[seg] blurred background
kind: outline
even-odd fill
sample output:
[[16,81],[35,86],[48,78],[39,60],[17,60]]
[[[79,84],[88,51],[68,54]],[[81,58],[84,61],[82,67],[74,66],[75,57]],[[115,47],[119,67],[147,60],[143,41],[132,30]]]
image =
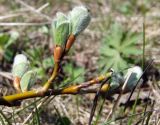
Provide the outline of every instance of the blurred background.
[[[60,11],[67,14],[70,10],[76,6],[82,5],[87,6],[91,14],[91,21],[89,25],[82,34],[79,35],[68,55],[64,57],[61,71],[55,82],[57,83],[56,88],[64,87],[69,85],[76,84],[89,80],[106,72],[109,68],[113,68],[116,71],[121,72],[125,72],[127,68],[137,65],[142,66],[143,62],[145,68],[153,58],[154,62],[150,68],[144,75],[144,84],[140,92],[140,96],[134,112],[132,112],[136,117],[132,120],[131,124],[136,124],[139,120],[141,124],[148,118],[148,124],[160,124],[160,115],[159,111],[160,99],[160,21],[160,1],[158,0],[150,1],[152,0],[75,0],[7,0],[0,0],[0,91],[1,95],[8,95],[15,92],[12,86],[11,77],[10,73],[12,68],[13,59],[16,54],[21,53],[25,54],[31,62],[32,68],[38,73],[38,79],[34,89],[41,86],[43,82],[48,79],[53,69],[54,61],[52,57],[52,51],[53,41],[50,35],[50,29],[51,19],[55,17],[57,12]],[[5,118],[3,115],[6,115],[9,122],[13,123],[54,125],[87,125],[90,114],[91,106],[94,98],[94,94],[89,94],[84,96],[80,95],[67,95],[45,98],[30,99],[23,101],[22,106],[10,108],[1,106],[0,116],[2,125]],[[106,118],[114,103],[114,98],[110,100],[106,100],[103,105],[103,96],[99,101],[93,121],[94,125],[107,124]],[[124,107],[128,94],[125,94],[121,100],[120,105],[114,114],[114,118],[120,118],[111,122],[110,124],[129,124],[127,120],[131,117],[122,117],[121,112]],[[128,106],[126,113],[123,116],[132,111],[132,107],[135,101],[138,89],[134,94],[132,100]],[[145,29],[145,46],[143,43],[143,24]],[[143,47],[145,47],[145,58],[143,58]],[[141,113],[148,110],[151,111],[147,114]],[[35,112],[35,107],[38,107]]]

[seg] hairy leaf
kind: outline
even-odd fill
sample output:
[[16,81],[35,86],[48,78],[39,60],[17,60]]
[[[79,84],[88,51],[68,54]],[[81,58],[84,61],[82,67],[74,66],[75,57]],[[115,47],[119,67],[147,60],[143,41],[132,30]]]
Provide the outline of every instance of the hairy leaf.
[[32,71],[29,71],[27,72],[23,75],[21,79],[20,84],[21,89],[23,92],[26,91],[30,90],[31,86],[32,87],[36,80],[36,72]]

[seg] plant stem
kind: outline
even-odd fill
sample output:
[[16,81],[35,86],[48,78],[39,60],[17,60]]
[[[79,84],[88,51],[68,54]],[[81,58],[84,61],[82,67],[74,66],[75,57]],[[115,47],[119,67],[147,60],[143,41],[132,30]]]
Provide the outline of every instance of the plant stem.
[[58,73],[59,65],[59,63],[57,62],[55,62],[55,66],[53,72],[51,76],[48,80],[44,85],[42,89],[44,89],[41,91],[46,92],[48,90],[51,85],[52,81],[54,80]]
[[[95,93],[99,90],[97,89],[90,89],[82,90],[82,88],[85,88],[91,85],[93,85],[97,83],[99,83],[104,80],[104,79],[109,78],[113,75],[111,74],[113,73],[109,72],[107,73],[87,82],[83,83],[79,85],[75,85],[67,87],[63,89],[54,90],[52,89],[46,89],[44,92],[44,88],[37,90],[25,91],[27,92],[19,93],[15,94],[6,96],[0,97],[0,105],[4,105],[11,106],[20,105],[20,102],[16,102],[22,100],[29,98],[40,97],[42,97],[54,95],[71,94],[82,94]],[[52,78],[50,78],[47,82],[47,86],[51,84],[49,83],[51,82],[53,78],[55,78],[55,75],[53,75]],[[101,92],[105,92],[109,89],[105,88],[107,89],[101,89],[100,93]],[[55,74],[54,71],[53,74]],[[50,79],[51,81],[49,81]]]
[[[16,101],[18,101],[30,98],[38,97],[42,97],[54,95],[72,94],[74,95],[77,94],[82,94],[95,93],[99,90],[95,89],[91,89],[85,90],[74,91],[76,90],[71,88],[73,87],[71,86],[64,89],[60,90],[51,90],[51,89],[44,93],[45,94],[39,93],[42,91],[35,92],[37,91],[32,90],[34,91],[29,91],[22,93],[15,94],[1,97],[0,100],[0,105],[13,106],[17,106],[21,104],[18,102]],[[105,90],[100,91],[103,93],[104,91]]]
[[21,93],[19,93],[7,96],[4,96],[0,98],[0,102],[3,101],[9,104],[11,104],[13,102],[20,100],[26,99],[27,98],[40,97],[41,93],[40,95],[40,91],[39,91],[31,90],[33,91],[28,91]]

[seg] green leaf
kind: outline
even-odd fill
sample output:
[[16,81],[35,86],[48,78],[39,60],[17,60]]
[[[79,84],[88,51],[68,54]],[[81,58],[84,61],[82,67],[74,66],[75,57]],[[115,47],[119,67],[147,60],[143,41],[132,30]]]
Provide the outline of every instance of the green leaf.
[[13,57],[14,53],[13,49],[10,47],[15,41],[16,43],[16,39],[17,40],[19,36],[18,32],[14,31],[13,30],[9,36],[9,34],[5,34],[1,33],[0,36],[0,51],[1,51],[5,54],[3,55],[4,57],[7,61],[11,61]]
[[54,61],[53,57],[47,57],[49,58],[45,58],[42,63],[43,63],[44,68],[46,69],[50,67],[53,67],[54,63]]
[[[44,80],[44,77],[46,74],[45,70],[41,67],[36,68],[38,67],[31,69],[37,73],[37,77],[38,79],[42,79],[43,78]],[[46,78],[45,80],[47,80]]]
[[140,34],[134,32],[134,33],[123,29],[120,25],[115,23],[115,24],[111,26],[111,29],[108,35],[107,35],[102,39],[103,41],[99,53],[100,51],[100,63],[99,63],[102,67],[106,66],[108,67],[103,69],[107,69],[111,67],[115,69],[116,70],[122,70],[122,69],[127,67],[128,64],[133,63],[134,63],[133,60],[135,58],[131,58],[136,56],[139,54],[141,54],[141,50],[137,48],[136,44],[140,38]]
[[[115,71],[121,70],[127,67],[127,63],[118,53],[113,56],[109,57],[104,57],[100,59],[104,61],[99,63],[101,63],[101,65],[102,65],[107,67],[108,68],[106,69],[111,68],[115,69]],[[105,71],[104,71],[102,72],[107,72]]]
[[65,64],[64,71],[69,77],[67,80],[68,81],[72,81],[73,82],[74,80],[75,84],[77,82],[83,82],[84,80],[84,78],[82,74],[86,71],[84,71],[84,68],[80,67],[76,67],[71,63],[70,63],[66,65]]
[[70,23],[67,17],[67,16],[60,12],[59,11],[56,15],[56,19],[54,20],[53,21],[51,25],[51,33],[53,34],[51,34],[53,38],[55,45],[59,45],[60,46],[65,47],[66,42],[68,38],[70,31],[69,32],[70,28]]
[[142,35],[141,34],[133,33],[129,32],[128,34],[127,32],[127,35],[124,42],[123,41],[122,48],[123,46],[122,50],[123,49],[129,46],[135,46],[135,45],[138,41],[139,40],[140,40]]
[[9,35],[8,34],[0,33],[0,47],[2,47],[3,48],[5,44],[6,44],[9,39]]
[[142,50],[134,47],[128,47],[123,50],[123,54],[126,56],[133,55],[138,55],[142,54]]
[[108,56],[112,56],[112,57],[118,53],[116,49],[109,48],[108,46],[102,46],[100,50],[101,55]]
[[90,21],[91,17],[90,18],[90,14],[87,8],[83,6],[77,6],[79,7],[75,7],[69,14],[69,20],[71,21],[72,27],[72,34],[74,34],[76,36],[80,34],[88,25]]
[[113,66],[114,67],[115,65],[116,69],[121,69],[121,70],[127,67],[128,66],[126,61],[122,58],[120,57],[122,56],[117,56],[119,57],[115,58],[115,62]]
[[22,77],[20,83],[20,85],[22,92],[30,90],[30,89],[34,84],[36,81],[36,72],[32,71],[27,71]]
[[14,51],[10,49],[5,49],[4,53],[3,57],[4,55],[5,60],[10,61],[12,61],[14,55]]
[[42,26],[41,28],[40,26],[39,32],[43,33],[44,34],[48,34],[49,32],[49,30],[47,26]]
[[62,23],[57,27],[57,28],[53,30],[54,41],[55,45],[59,45],[63,47],[64,47],[68,38],[69,34],[69,23],[70,22],[66,21]]
[[7,45],[7,41],[9,40],[9,35],[8,34],[0,33],[0,51],[2,51],[3,53],[5,46],[6,43]]
[[120,3],[120,5],[118,5],[117,9],[121,12],[127,15],[129,15],[133,13],[134,11],[133,12],[134,8],[133,2],[127,1],[124,2]]
[[106,38],[106,43],[108,43],[108,45],[114,48],[118,49],[119,48],[121,44],[121,40],[123,35],[123,31],[122,27],[118,24],[114,24],[111,28],[111,32],[110,33]]
[[40,46],[36,46],[32,48],[26,50],[26,53],[29,59],[32,63],[31,62],[32,67],[34,65],[35,66],[39,66],[37,67],[42,66],[42,58],[44,51],[44,47]]
[[24,74],[24,73],[28,71],[30,67],[29,64],[30,63],[24,62],[18,64],[14,66],[13,67],[12,72],[13,76],[17,76],[21,78]]
[[5,44],[5,48],[9,47],[9,46],[15,42],[16,42],[16,41],[19,37],[19,33],[15,31],[12,31],[9,39],[6,45]]
[[66,21],[68,21],[68,19],[65,14],[64,14],[61,12],[57,12],[56,15],[56,27],[59,27],[59,25],[62,25],[60,24]]

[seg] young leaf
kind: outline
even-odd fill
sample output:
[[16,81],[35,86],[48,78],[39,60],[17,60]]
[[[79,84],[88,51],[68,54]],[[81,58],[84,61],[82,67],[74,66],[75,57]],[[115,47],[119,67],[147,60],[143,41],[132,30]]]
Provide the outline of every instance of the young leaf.
[[70,23],[67,17],[63,13],[59,12],[56,14],[56,19],[54,19],[51,25],[51,33],[53,34],[51,34],[53,38],[55,46],[56,45],[58,45],[64,48],[69,35],[69,31]]
[[15,56],[13,64],[12,73],[14,77],[17,76],[21,78],[25,72],[29,70],[30,65],[29,61],[28,61],[26,56],[22,54],[19,54]]
[[142,67],[136,66],[132,68],[129,68],[124,78],[126,79],[129,75],[129,78],[127,82],[126,89],[128,90],[132,90],[135,86],[137,83],[143,72],[141,68]]
[[16,41],[19,37],[19,33],[15,31],[12,31],[10,37],[10,38],[5,46],[5,48],[9,47],[9,46],[15,42],[16,42]]
[[20,83],[20,85],[22,92],[30,90],[31,86],[32,87],[36,80],[36,72],[32,71],[29,71],[25,73],[22,77]]
[[0,33],[0,49],[4,49],[5,44],[6,44],[9,39],[9,35],[8,34]]
[[54,36],[54,41],[56,45],[61,45],[59,46],[64,47],[66,43],[67,39],[69,35],[69,22],[66,21],[64,22],[57,27],[53,32]]
[[30,63],[23,62],[18,64],[13,66],[12,72],[13,76],[17,76],[21,78],[24,74],[24,73],[28,71],[30,67],[29,64]]
[[79,33],[83,31],[88,25],[90,21],[91,17],[90,18],[90,14],[87,8],[83,6],[77,6],[79,7],[75,7],[69,14],[69,20],[71,21],[72,27],[72,34],[76,35],[75,36],[79,35]]

